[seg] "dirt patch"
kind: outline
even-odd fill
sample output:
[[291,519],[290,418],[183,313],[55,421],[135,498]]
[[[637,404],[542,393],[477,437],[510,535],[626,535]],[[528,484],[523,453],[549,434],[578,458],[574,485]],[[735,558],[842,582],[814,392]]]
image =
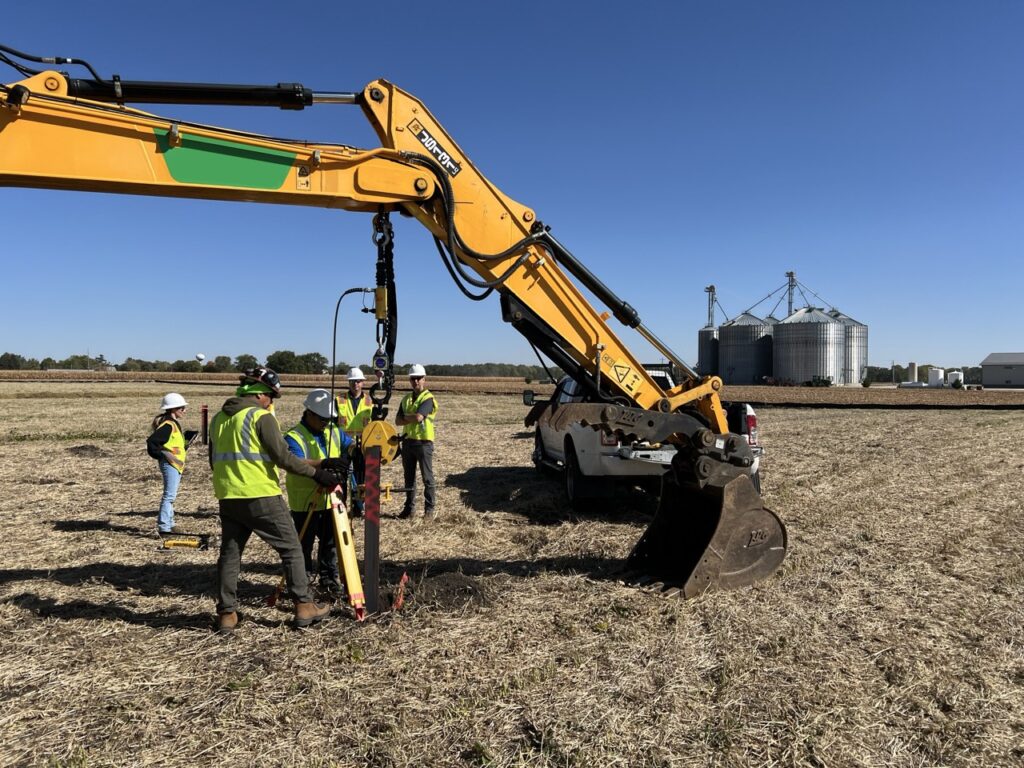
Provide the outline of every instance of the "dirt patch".
[[73,455],[80,457],[89,458],[107,457],[112,454],[96,446],[87,444],[67,448],[67,451]]
[[451,609],[467,606],[481,606],[491,604],[491,591],[480,579],[456,572],[425,577],[411,592],[413,603]]

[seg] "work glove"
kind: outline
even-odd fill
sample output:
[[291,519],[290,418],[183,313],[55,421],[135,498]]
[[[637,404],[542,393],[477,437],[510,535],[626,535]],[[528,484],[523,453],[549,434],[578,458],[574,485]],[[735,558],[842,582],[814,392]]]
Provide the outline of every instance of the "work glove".
[[332,489],[338,485],[344,486],[343,478],[339,478],[336,473],[318,467],[315,471],[313,479],[318,485],[328,489]]
[[339,475],[344,477],[348,475],[351,463],[351,458],[347,455],[336,458],[328,458],[321,461],[319,468]]

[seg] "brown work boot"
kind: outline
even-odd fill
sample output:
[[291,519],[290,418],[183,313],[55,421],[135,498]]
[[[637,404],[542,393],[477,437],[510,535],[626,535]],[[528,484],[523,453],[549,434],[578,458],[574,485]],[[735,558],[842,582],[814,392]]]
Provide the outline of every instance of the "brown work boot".
[[324,619],[330,614],[332,606],[329,604],[321,605],[314,602],[296,602],[294,623],[296,627],[301,628],[307,627]]
[[229,634],[235,630],[239,622],[239,617],[237,613],[233,611],[225,613],[218,613],[216,620],[216,632],[219,634]]

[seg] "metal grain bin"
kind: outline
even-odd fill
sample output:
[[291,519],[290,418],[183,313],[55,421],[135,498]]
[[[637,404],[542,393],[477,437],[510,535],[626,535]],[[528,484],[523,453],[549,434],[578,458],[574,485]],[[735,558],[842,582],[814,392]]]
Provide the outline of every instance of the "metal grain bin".
[[698,330],[698,371],[702,376],[717,375],[719,366],[719,348],[718,327],[705,327]]
[[808,307],[800,309],[774,326],[774,376],[777,380],[800,384],[811,381],[816,377],[830,378],[833,383],[841,383],[844,363],[845,330],[846,326],[819,308]]
[[843,324],[845,328],[843,378],[843,384],[859,384],[866,378],[868,362],[868,327],[836,309],[832,309],[828,314]]
[[772,376],[772,324],[749,313],[744,313],[719,327],[719,374],[726,384],[762,384],[765,377]]

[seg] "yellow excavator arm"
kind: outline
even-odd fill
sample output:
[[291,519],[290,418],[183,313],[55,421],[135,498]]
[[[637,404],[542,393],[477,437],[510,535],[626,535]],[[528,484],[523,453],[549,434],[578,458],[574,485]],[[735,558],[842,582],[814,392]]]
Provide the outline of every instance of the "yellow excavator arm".
[[[46,71],[9,86],[0,96],[0,185],[301,205],[374,212],[383,207],[402,208],[453,249],[459,261],[518,302],[517,312],[533,315],[526,323],[539,325],[573,363],[565,367],[593,379],[596,387],[643,408],[670,411],[688,403],[701,410],[717,433],[729,431],[717,394],[721,382],[712,379],[702,384],[693,372],[676,389],[665,393],[610,329],[607,314],[598,314],[558,264],[577,270],[610,301],[617,318],[638,328],[660,351],[685,371],[685,364],[641,325],[634,309],[617,299],[551,237],[531,209],[508,198],[482,175],[420,101],[385,80],[374,81],[357,94],[333,95],[361,105],[384,147],[367,150],[347,146],[301,143],[173,120],[123,106],[75,96],[68,87],[81,84],[56,71]],[[121,83],[123,100],[132,99],[131,83]],[[95,83],[91,89],[75,88],[99,97],[105,92]]]
[[[716,377],[701,378],[641,323],[637,310],[619,298],[556,240],[533,210],[505,196],[474,165],[421,101],[383,79],[353,93],[316,93],[297,84],[250,86],[73,79],[58,70],[35,71],[19,66],[26,78],[0,88],[0,185],[326,207],[369,213],[398,210],[416,218],[434,237],[449,271],[483,290],[499,292],[504,319],[525,335],[532,345],[573,376],[590,394],[571,414],[574,420],[627,437],[679,445],[676,485],[716,493],[744,475],[751,458],[746,442],[731,436],[719,396],[721,381]],[[375,149],[285,140],[161,117],[126,105],[141,103],[216,104],[299,108],[323,102],[359,105],[383,145]],[[762,512],[755,527],[716,545],[714,530],[694,553],[697,563],[686,566],[690,594],[712,586],[736,586],[762,578],[776,568],[785,550],[785,530],[751,488],[743,503]],[[610,317],[635,330],[684,373],[682,383],[665,392],[609,327]],[[716,556],[726,561],[711,578],[697,575],[714,547],[750,551]],[[647,570],[663,555],[641,541],[632,559]],[[592,293],[608,310],[597,312],[570,277]],[[716,514],[726,529],[736,516],[727,509]],[[5,54],[24,55],[0,45],[0,57],[10,63]],[[65,58],[51,63],[82,63]]]

